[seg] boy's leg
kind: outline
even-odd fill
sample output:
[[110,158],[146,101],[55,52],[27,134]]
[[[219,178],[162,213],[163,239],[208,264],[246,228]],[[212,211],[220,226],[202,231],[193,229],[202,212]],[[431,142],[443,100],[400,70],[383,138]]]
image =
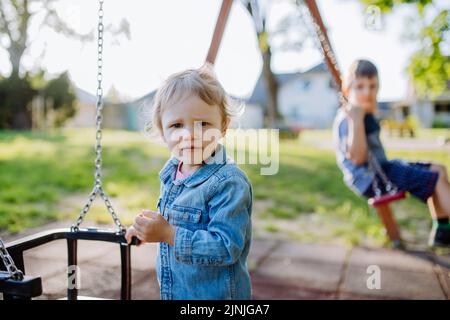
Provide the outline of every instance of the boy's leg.
[[449,218],[450,216],[450,184],[448,180],[447,171],[445,167],[441,165],[437,164],[433,164],[430,168],[431,171],[439,172],[439,177],[435,187],[435,191],[432,196],[427,200],[431,215],[436,219]]
[[446,246],[450,245],[450,226],[449,222],[450,210],[450,185],[448,180],[447,171],[444,166],[437,164],[430,165],[430,170],[440,173],[433,195],[428,200],[428,204],[430,212],[433,217],[433,227],[430,234],[429,243],[430,246],[442,245]]
[[433,221],[432,229],[430,233],[429,242],[430,246],[441,245],[450,245],[450,226],[449,222],[450,206],[450,189],[445,168],[440,165],[435,165],[424,163],[406,163],[403,161],[392,161],[388,169],[388,178],[401,190],[407,191],[419,199],[428,204]]

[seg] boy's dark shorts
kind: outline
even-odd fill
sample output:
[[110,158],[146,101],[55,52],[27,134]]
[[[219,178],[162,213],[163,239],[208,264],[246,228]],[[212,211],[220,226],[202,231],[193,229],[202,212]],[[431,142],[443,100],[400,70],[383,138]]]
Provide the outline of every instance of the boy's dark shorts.
[[[434,193],[437,181],[438,181],[439,173],[430,170],[431,163],[419,162],[407,162],[400,160],[391,160],[382,164],[383,169],[389,179],[399,190],[408,192],[426,203],[428,198]],[[369,198],[373,197],[374,193],[371,185],[364,193],[363,195]],[[382,190],[384,190],[384,185],[379,177],[377,180]]]

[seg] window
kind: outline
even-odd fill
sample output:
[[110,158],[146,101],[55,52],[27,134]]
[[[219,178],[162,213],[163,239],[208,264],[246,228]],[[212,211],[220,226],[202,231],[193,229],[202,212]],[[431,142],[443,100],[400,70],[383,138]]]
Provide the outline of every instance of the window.
[[329,80],[329,88],[333,89],[334,91],[336,87],[334,81],[335,80],[330,79],[332,80]]
[[448,103],[442,102],[444,103],[436,103],[435,106],[435,112],[449,112],[450,114],[450,102]]
[[299,81],[299,87],[300,89],[306,91],[304,90],[308,90],[311,84],[311,81],[309,80],[302,80],[304,81]]

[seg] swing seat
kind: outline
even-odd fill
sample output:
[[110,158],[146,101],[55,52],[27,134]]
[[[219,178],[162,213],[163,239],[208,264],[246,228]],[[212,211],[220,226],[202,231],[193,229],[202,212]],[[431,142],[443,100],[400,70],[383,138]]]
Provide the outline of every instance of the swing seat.
[[9,297],[13,297],[16,299],[30,299],[34,297],[40,296],[42,293],[42,281],[40,277],[35,277],[24,275],[24,278],[21,280],[15,280],[10,277],[8,273],[4,271],[0,271],[0,291],[4,296]]
[[391,202],[399,200],[406,198],[406,192],[402,191],[400,191],[393,193],[389,193],[376,197],[369,198],[368,203],[370,206],[375,207],[391,203]]
[[[6,244],[6,248],[19,269],[25,273],[24,252],[56,240],[64,239],[67,241],[68,257],[68,266],[77,265],[77,260],[78,254],[77,245],[79,240],[96,241],[114,243],[120,245],[121,275],[121,285],[120,296],[121,300],[131,300],[131,245],[137,245],[141,242],[134,236],[130,244],[127,243],[124,235],[114,230],[105,230],[93,228],[81,229],[77,231],[73,231],[69,228],[60,228],[46,231],[17,240],[10,243]],[[27,300],[42,295],[42,282],[40,277],[32,277],[25,275],[23,281],[18,281],[10,279],[6,272],[0,272],[0,292],[5,300]],[[98,298],[86,297],[78,296],[78,290],[75,288],[67,288],[67,300],[90,299],[100,299]],[[0,259],[0,271],[3,265]]]

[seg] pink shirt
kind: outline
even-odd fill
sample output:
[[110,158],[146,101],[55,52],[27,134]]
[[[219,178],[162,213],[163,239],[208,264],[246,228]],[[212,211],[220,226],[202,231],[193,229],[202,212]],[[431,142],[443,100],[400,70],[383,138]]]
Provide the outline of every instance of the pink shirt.
[[184,174],[181,172],[182,162],[180,161],[177,167],[176,173],[175,176],[175,180],[186,178],[191,175],[189,174]]

